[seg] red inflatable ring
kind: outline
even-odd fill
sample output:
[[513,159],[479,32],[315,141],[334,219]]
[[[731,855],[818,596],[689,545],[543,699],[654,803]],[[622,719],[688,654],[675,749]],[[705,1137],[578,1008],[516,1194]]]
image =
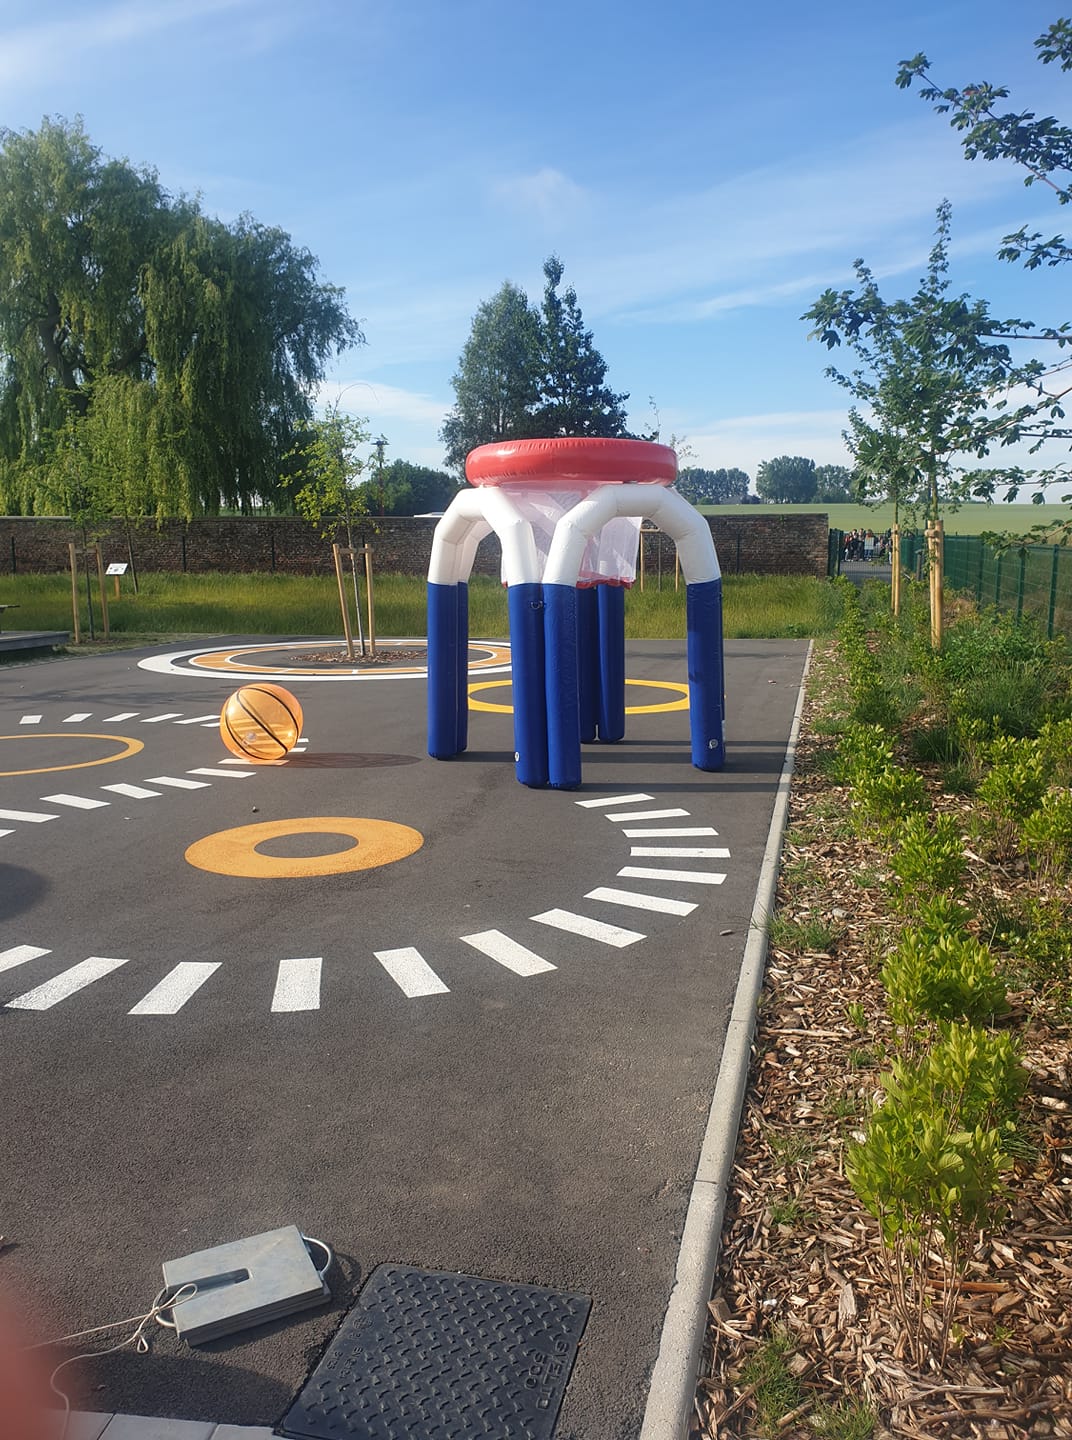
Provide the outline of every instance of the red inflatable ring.
[[670,486],[677,477],[677,455],[671,447],[647,441],[630,439],[565,437],[521,440],[483,445],[470,452],[466,460],[466,478],[474,486],[497,486],[507,484],[529,484],[547,489],[570,488],[580,485],[637,483]]

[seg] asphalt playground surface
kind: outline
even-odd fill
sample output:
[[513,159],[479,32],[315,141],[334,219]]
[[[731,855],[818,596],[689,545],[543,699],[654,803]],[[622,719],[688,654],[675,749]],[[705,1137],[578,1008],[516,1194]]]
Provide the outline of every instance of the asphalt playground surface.
[[[75,1408],[270,1426],[283,1415],[375,1265],[397,1263],[585,1293],[593,1304],[555,1433],[562,1440],[625,1440],[638,1434],[745,942],[808,642],[727,643],[727,768],[714,775],[690,766],[683,642],[629,642],[626,737],[618,746],[586,746],[580,791],[527,790],[513,778],[512,717],[501,709],[471,711],[468,753],[442,763],[425,755],[425,679],[380,671],[316,680],[290,673],[318,642],[225,636],[182,654],[177,646],[0,668],[0,1208],[0,1287],[33,1339],[47,1339],[145,1311],[160,1287],[163,1261],[291,1223],[335,1248],[331,1304],[193,1349],[159,1328],[146,1355],[127,1350],[65,1371]],[[288,685],[304,706],[304,742],[282,765],[242,766],[223,747],[213,717],[247,674]],[[473,702],[509,707],[508,653],[474,645]],[[673,849],[725,852],[698,856],[638,853]]]

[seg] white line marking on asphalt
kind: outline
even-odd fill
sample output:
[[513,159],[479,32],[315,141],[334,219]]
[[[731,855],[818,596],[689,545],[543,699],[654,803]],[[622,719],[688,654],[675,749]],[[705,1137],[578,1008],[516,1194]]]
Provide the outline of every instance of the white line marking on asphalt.
[[416,948],[412,947],[401,948],[374,952],[376,958],[407,997],[414,998],[441,993],[449,993],[449,989],[427,963]]
[[586,894],[585,898],[635,908],[676,915],[687,915],[697,908],[697,903],[681,901],[607,887],[599,887]]
[[160,792],[136,785],[124,783],[115,783],[101,786],[103,790],[116,793],[130,798],[139,799],[159,797]]
[[730,858],[729,848],[717,847],[635,846],[631,846],[630,855],[634,857],[664,857],[718,859]]
[[644,793],[637,793],[615,796],[578,800],[574,802],[578,806],[586,808],[600,807],[619,804],[638,803],[650,801],[655,797]]
[[15,831],[11,829],[4,828],[0,828],[0,839],[4,836],[10,835],[15,833]]
[[135,718],[139,712],[122,712],[103,718],[103,723],[116,723]]
[[247,766],[251,763],[248,759],[244,759],[237,757],[226,758],[220,761],[220,765],[237,766]]
[[50,949],[27,945],[20,945],[0,952],[0,973],[34,959],[51,953]]
[[162,776],[158,777],[148,777],[149,783],[154,784],[160,784],[177,788],[191,790],[201,788],[210,788],[210,782],[193,780],[180,777]]
[[30,812],[6,809],[0,809],[0,820],[6,820],[21,821],[31,823],[39,823],[60,818],[56,815],[38,812]]
[[60,793],[41,797],[46,803],[59,804],[73,808],[87,810],[106,807],[110,802],[64,793]]
[[609,814],[605,817],[610,821],[627,822],[675,818],[688,816],[690,812],[682,808],[669,808],[659,810],[632,812],[622,812]]
[[285,1013],[316,1010],[320,1008],[320,985],[322,965],[322,957],[282,959],[279,963],[275,989],[271,1007],[272,1013]]
[[517,975],[526,977],[556,969],[555,966],[498,930],[494,929],[459,938]]
[[119,959],[91,956],[47,982],[8,1002],[6,1008],[45,1011],[127,963],[126,959]]
[[224,769],[220,767],[199,767],[186,772],[191,775],[197,775],[233,778],[249,778],[257,772],[251,770],[240,771]]
[[43,717],[40,715],[27,715],[22,717],[19,723],[22,725],[33,725],[41,723]]
[[176,720],[176,725],[187,725],[202,724],[209,721],[217,724],[219,720],[219,714],[203,714],[194,717]]
[[644,934],[613,925],[560,909],[552,910],[530,917],[534,921],[621,948],[646,938]]
[[141,723],[160,723],[166,721],[178,720],[181,716],[182,712],[168,712],[148,717],[144,717]]
[[220,962],[179,962],[150,992],[129,1011],[129,1015],[166,1015],[176,1013],[198,990],[220,966]]
[[622,832],[627,838],[641,838],[711,836],[717,836],[719,832],[711,827],[669,827],[661,828],[627,829]]
[[625,866],[617,872],[620,877],[644,879],[658,879],[671,881],[677,883],[697,883],[713,885],[722,884],[727,876],[722,873],[663,869],[651,867]]
[[77,712],[66,717],[62,723],[78,723],[90,719],[92,712]]

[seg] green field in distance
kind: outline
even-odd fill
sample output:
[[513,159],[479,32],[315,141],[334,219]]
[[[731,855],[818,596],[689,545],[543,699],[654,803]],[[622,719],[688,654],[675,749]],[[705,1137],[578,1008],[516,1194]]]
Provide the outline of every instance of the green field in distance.
[[[1024,532],[1039,524],[1052,524],[1072,518],[1072,505],[1050,504],[1038,506],[1030,504],[1006,504],[998,502],[991,505],[973,504],[943,511],[946,534],[977,535],[984,532]],[[703,514],[722,516],[775,513],[790,515],[826,513],[831,528],[844,530],[861,529],[883,532],[893,524],[893,504],[884,504],[872,507],[855,504],[814,504],[785,505],[699,506]],[[902,529],[910,529],[913,522],[902,515]],[[922,522],[917,521],[917,527],[922,529]]]

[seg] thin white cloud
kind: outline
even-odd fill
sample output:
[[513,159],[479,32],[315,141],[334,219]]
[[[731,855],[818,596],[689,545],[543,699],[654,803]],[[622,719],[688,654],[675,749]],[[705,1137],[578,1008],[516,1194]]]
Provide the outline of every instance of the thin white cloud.
[[168,29],[199,22],[206,16],[250,7],[254,0],[152,0],[125,0],[125,2],[88,10],[76,16],[8,29],[0,34],[0,84],[9,92],[41,81],[56,74],[58,55],[66,67],[100,50],[130,44]]
[[492,192],[493,198],[525,219],[538,221],[546,230],[561,230],[569,223],[573,223],[589,204],[588,192],[558,169],[546,166],[533,173],[505,178],[493,184]]
[[[787,157],[780,163],[729,176],[644,209],[632,203],[627,224],[625,214],[607,214],[601,253],[589,253],[571,264],[587,315],[625,311],[671,299],[718,302],[710,290],[765,294],[769,286],[783,284],[785,265],[816,271],[816,257],[829,257],[830,267],[847,267],[861,254],[879,271],[896,255],[898,266],[927,256],[935,212],[943,197],[953,202],[953,244],[963,251],[967,242],[957,240],[958,210],[1021,188],[1018,177],[1001,167],[965,165],[955,138],[937,134],[925,120],[866,133],[832,148]],[[606,235],[630,236],[630,248],[606,246]]]
[[817,464],[851,465],[852,461],[841,435],[847,421],[846,410],[821,410],[760,413],[725,418],[702,426],[698,431],[685,426],[688,442],[692,452],[687,463],[708,468],[737,467],[745,470],[754,479],[759,464],[780,455],[800,455],[814,459]]
[[318,402],[322,405],[339,405],[340,410],[376,421],[394,420],[417,425],[441,425],[451,405],[451,402],[385,384],[379,381],[345,380],[326,382],[318,391]]

